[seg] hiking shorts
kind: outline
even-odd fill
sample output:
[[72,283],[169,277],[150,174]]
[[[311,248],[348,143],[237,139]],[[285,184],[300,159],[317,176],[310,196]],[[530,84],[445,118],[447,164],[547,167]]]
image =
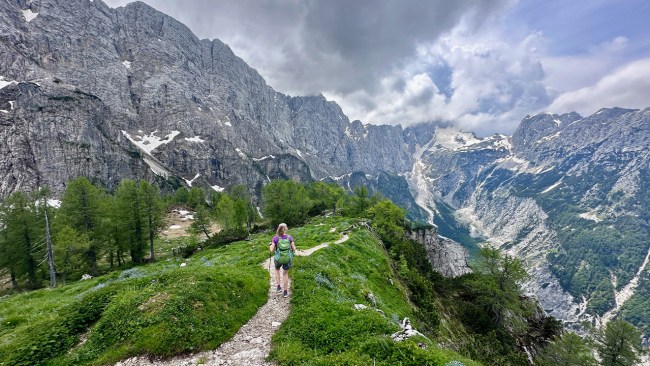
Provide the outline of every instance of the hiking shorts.
[[274,258],[274,261],[275,269],[278,270],[282,267],[285,271],[290,269],[291,265],[292,265],[292,261],[286,264],[281,264],[276,261],[278,260]]

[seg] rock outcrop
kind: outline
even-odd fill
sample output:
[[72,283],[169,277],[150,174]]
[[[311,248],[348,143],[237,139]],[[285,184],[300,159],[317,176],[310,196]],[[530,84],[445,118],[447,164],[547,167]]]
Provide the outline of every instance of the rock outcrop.
[[427,252],[427,258],[431,264],[434,270],[447,277],[455,277],[471,272],[468,262],[469,256],[467,251],[464,247],[452,240],[438,235],[434,228],[429,229],[420,229],[414,230],[409,233],[409,237],[423,245]]

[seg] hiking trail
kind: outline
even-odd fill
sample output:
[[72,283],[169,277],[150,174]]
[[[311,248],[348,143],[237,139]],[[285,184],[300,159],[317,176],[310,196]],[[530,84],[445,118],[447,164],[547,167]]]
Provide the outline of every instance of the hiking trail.
[[[276,331],[287,318],[290,311],[290,298],[282,298],[282,292],[276,292],[275,271],[271,258],[263,261],[260,265],[269,272],[270,280],[267,301],[258,311],[230,340],[223,343],[215,350],[205,351],[189,355],[173,357],[163,360],[150,359],[146,356],[134,357],[118,362],[115,366],[160,365],[167,366],[220,365],[272,366],[276,364],[264,361],[271,349],[271,338]],[[328,247],[330,243],[326,242],[309,249],[296,251],[295,256],[308,256],[318,250]],[[349,236],[345,233],[333,244],[339,244],[348,240]],[[289,289],[291,289],[292,281],[289,277]]]

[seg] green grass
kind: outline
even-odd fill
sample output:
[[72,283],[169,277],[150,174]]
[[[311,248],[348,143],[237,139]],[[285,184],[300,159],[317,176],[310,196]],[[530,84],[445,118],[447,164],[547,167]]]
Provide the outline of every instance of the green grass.
[[[392,271],[388,258],[381,244],[365,230],[353,230],[348,241],[322,249],[307,257],[297,259],[292,272],[293,284],[291,313],[274,337],[270,358],[280,365],[428,365],[442,365],[455,360],[460,361],[465,365],[479,365],[450,351],[442,350],[425,338],[415,339],[397,343],[390,339],[391,334],[400,330],[398,322],[405,317],[414,320],[413,310],[406,297],[404,287],[400,285]],[[376,311],[368,298],[369,292],[374,295],[377,305]],[[362,310],[354,310],[354,304],[364,304],[370,308]],[[304,230],[318,230],[317,226],[307,225]],[[426,344],[426,349],[421,348],[418,343]]]
[[[266,244],[269,240],[265,237],[235,243],[218,249],[202,251],[188,259],[172,258],[51,290],[46,289],[7,297],[0,300],[0,365],[30,365],[39,364],[68,365],[72,364],[87,365],[110,364],[125,357],[138,354],[162,356],[213,348],[229,338],[254,315],[267,298],[268,274],[259,264],[266,258]],[[79,346],[82,335],[87,340]]]
[[[189,258],[161,257],[158,262],[53,289],[46,289],[0,298],[0,365],[108,365],[135,354],[162,357],[215,348],[230,338],[252,317],[267,298],[268,274],[259,264],[268,257],[268,244],[274,232],[268,231],[254,236],[249,240],[197,252]],[[309,257],[296,257],[291,274],[293,281],[291,314],[273,339],[271,358],[281,365],[368,365],[374,362],[378,365],[443,365],[456,359],[466,365],[479,365],[450,351],[442,350],[424,337],[395,344],[388,336],[399,330],[398,322],[406,316],[415,322],[414,312],[381,244],[366,230],[352,229],[353,218],[313,218],[306,226],[289,229],[299,249],[307,249],[325,242],[332,243],[330,247],[317,251]],[[350,238],[346,243],[334,244],[343,231],[350,231]],[[374,294],[379,312],[374,309],[367,296]],[[354,304],[366,304],[370,309],[354,310]],[[165,250],[177,243],[169,242]]]

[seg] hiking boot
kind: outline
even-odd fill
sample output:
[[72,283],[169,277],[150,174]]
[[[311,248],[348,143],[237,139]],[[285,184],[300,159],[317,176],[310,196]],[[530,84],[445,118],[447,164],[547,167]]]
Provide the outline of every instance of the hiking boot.
[[288,297],[288,292],[286,289],[283,293],[283,297],[286,298]]
[[278,292],[282,291],[282,289],[280,285],[277,285],[276,291]]

